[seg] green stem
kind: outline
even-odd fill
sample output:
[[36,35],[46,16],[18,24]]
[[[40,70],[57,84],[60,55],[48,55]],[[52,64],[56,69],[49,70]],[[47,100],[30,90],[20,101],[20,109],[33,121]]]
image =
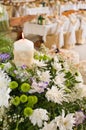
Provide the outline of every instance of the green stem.
[[16,126],[15,130],[18,130],[19,122],[18,120]]

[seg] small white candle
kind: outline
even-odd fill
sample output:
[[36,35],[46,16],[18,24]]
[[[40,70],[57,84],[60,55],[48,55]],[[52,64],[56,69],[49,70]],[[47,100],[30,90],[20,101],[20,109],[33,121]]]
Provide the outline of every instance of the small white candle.
[[31,41],[24,38],[24,35],[22,35],[22,39],[19,40],[14,43],[14,52],[13,50],[14,56],[14,62],[16,66],[20,66],[24,65],[29,66],[33,63],[34,51],[34,43]]

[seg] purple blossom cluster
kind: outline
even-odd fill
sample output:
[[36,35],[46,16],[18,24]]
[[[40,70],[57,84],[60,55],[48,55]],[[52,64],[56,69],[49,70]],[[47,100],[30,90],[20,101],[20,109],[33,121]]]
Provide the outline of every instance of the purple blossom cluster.
[[33,90],[35,91],[33,92],[36,92],[40,93],[44,92],[44,91],[47,87],[48,86],[48,82],[46,82],[42,81],[37,83],[34,79],[31,78],[32,82],[32,86],[31,84]]
[[83,111],[79,111],[75,113],[75,121],[76,123],[75,124],[76,126],[83,123],[83,122],[86,118],[86,116]]
[[10,54],[6,53],[1,53],[0,56],[0,61],[3,62],[9,59],[10,59]]

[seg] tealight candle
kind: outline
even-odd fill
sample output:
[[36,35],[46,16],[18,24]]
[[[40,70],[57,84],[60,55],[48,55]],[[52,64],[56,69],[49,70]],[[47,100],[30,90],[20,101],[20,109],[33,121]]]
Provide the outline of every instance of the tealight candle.
[[13,50],[14,58],[14,62],[16,66],[20,66],[24,65],[29,66],[33,63],[34,51],[34,43],[31,41],[27,39],[25,39],[23,33],[22,34],[22,39],[19,40],[14,43],[14,52]]

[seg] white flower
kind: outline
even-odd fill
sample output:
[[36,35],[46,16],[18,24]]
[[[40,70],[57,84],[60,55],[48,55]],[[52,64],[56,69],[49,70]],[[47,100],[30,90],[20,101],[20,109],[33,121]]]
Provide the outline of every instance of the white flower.
[[60,104],[62,104],[63,101],[67,101],[67,99],[65,97],[64,90],[63,89],[59,89],[55,86],[51,86],[53,87],[50,89],[48,87],[48,92],[47,90],[45,97],[46,95],[47,100],[50,101]]
[[52,63],[52,66],[58,71],[60,71],[62,67],[61,66],[61,62],[60,64],[57,56],[55,56],[54,59],[54,63]]
[[68,96],[68,100],[71,102],[73,102],[77,100],[77,99],[82,100],[84,96],[85,98],[86,96],[86,85],[85,85],[81,83],[77,84],[76,84],[74,88],[72,88],[74,89],[70,91],[72,92],[68,95],[66,96]]
[[55,118],[55,122],[56,120],[57,125],[59,128],[59,130],[74,130],[72,129],[73,127],[75,122],[75,118],[73,116],[75,115],[71,113],[66,115],[66,117],[63,109],[62,111],[62,116],[59,116]]
[[0,106],[3,106],[8,107],[9,104],[8,101],[10,97],[9,92],[10,94],[10,88],[7,89],[7,88],[1,90],[0,88],[0,100],[1,98],[0,102]]
[[34,63],[39,67],[43,67],[47,65],[43,62],[45,61],[34,60]]
[[60,73],[59,75],[59,72],[57,76],[56,76],[54,81],[56,85],[60,85],[59,86],[64,84],[65,78],[64,79],[65,74],[64,73]]
[[4,114],[5,116],[5,107],[1,106],[3,107],[0,107],[0,121],[4,120],[3,119]]
[[55,62],[51,65],[58,71],[62,70],[60,69],[62,68],[60,63]]
[[35,109],[33,113],[29,118],[30,119],[32,124],[35,125],[37,124],[39,127],[42,127],[43,123],[43,121],[48,121],[49,118],[47,114],[49,113],[44,109],[40,109],[42,108],[38,109]]
[[51,76],[50,75],[49,71],[41,72],[42,71],[37,71],[37,73],[41,81],[48,82],[49,84]]
[[69,70],[69,65],[67,61],[66,60],[63,64],[64,68],[67,70]]
[[7,70],[11,68],[13,66],[8,62],[4,64],[4,70]]
[[82,83],[83,83],[83,79],[81,73],[78,72],[78,76],[76,76],[76,80]]
[[83,97],[81,98],[86,97],[86,85],[82,84],[76,89],[78,90],[79,88],[81,93],[79,94],[81,94],[80,97]]
[[54,56],[54,60],[55,62],[59,62],[58,57],[56,56]]
[[67,94],[69,102],[73,102],[77,100],[77,99],[82,100],[82,89],[80,88],[80,84],[77,84],[71,91],[71,93]]
[[6,73],[4,73],[0,68],[0,100],[1,98],[0,102],[0,106],[3,106],[8,107],[8,102],[10,95],[9,97],[10,89],[9,87],[8,89],[9,82],[11,81],[9,77],[8,77]]
[[53,121],[49,123],[49,124],[45,122],[44,125],[45,126],[41,129],[39,130],[57,130],[57,126],[56,125]]

